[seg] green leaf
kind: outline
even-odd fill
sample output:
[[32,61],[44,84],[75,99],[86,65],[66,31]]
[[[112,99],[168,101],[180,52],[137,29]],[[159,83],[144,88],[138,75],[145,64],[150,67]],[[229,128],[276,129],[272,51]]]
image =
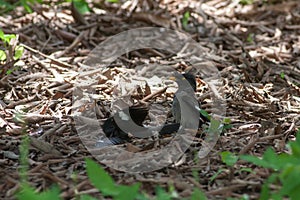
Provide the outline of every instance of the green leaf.
[[10,69],[9,68],[6,72],[6,75],[10,75],[13,71]]
[[4,43],[9,44],[10,40],[17,37],[15,36],[17,35],[11,34],[4,34],[4,33],[0,28],[0,38]]
[[80,196],[80,200],[98,200],[98,199],[85,194]]
[[199,178],[199,174],[198,170],[194,169],[192,169],[192,175],[194,179],[198,182],[200,181]]
[[27,3],[32,1],[24,0],[19,1],[21,2],[21,4],[28,13],[32,13],[32,10],[29,4]]
[[118,189],[119,193],[118,194],[113,197],[115,197],[114,200],[132,200],[136,199],[137,195],[138,196],[140,185],[141,184],[137,183],[136,184],[129,186],[119,186]]
[[4,0],[0,0],[0,8],[6,9],[9,10],[13,8],[13,6],[11,4]]
[[208,113],[208,112],[202,109],[199,110],[201,111],[199,111],[201,115],[207,118],[207,119],[211,120],[211,117]]
[[284,79],[285,77],[285,76],[284,72],[281,72],[280,75],[281,79]]
[[22,139],[22,141],[19,147],[20,157],[19,156],[20,162],[20,172],[21,183],[27,183],[27,174],[29,166],[28,167],[29,163],[28,158],[29,152],[29,148],[30,140],[28,136],[26,134]]
[[5,61],[7,57],[6,58],[6,54],[5,51],[1,50],[0,51],[0,61]]
[[90,12],[90,10],[88,4],[85,0],[73,0],[74,5],[77,10],[82,14],[84,14]]
[[4,31],[3,33],[2,29],[0,29],[0,39],[3,40],[4,40]]
[[253,43],[254,41],[254,34],[252,33],[250,33],[247,37],[246,41],[249,43]]
[[172,198],[173,197],[169,194],[162,188],[158,186],[157,188],[156,186],[156,196],[157,200],[171,200]]
[[230,124],[231,123],[231,119],[229,118],[224,118],[223,121],[224,124]]
[[297,132],[296,139],[294,142],[290,142],[289,145],[291,147],[292,153],[293,156],[298,158],[300,161],[300,128]]
[[265,167],[269,167],[268,163],[267,163],[261,158],[255,156],[249,155],[241,155],[240,158],[244,160],[252,163],[259,166]]
[[237,162],[238,158],[239,157],[230,152],[226,151],[222,152],[221,153],[221,158],[224,163],[228,166],[232,166]]
[[111,3],[119,3],[119,0],[106,0],[106,2]]
[[16,46],[15,50],[14,59],[17,60],[21,58],[23,54],[24,50],[24,47],[22,46]]
[[219,169],[210,179],[209,184],[215,180],[218,175],[227,170],[223,169]]
[[54,186],[49,190],[45,190],[47,191],[43,192],[39,195],[39,199],[48,200],[61,200],[62,198],[60,196],[60,191],[59,187],[55,186]]
[[282,188],[280,192],[281,195],[289,195],[287,196],[298,194],[300,195],[299,191],[300,185],[300,165],[289,165],[285,167],[285,168],[279,176],[280,180],[282,184]]
[[33,188],[32,189],[29,185],[25,185],[25,183],[21,188],[20,192],[18,192],[16,196],[18,200],[39,200],[39,196],[36,193]]
[[253,172],[252,168],[242,168],[238,171],[241,172],[246,172],[253,173]]
[[230,129],[233,127],[232,124],[224,124],[223,129],[223,131]]
[[105,195],[108,195],[115,196],[119,193],[118,189],[111,176],[102,168],[95,162],[90,159],[86,159],[86,168],[89,179],[94,186]]
[[270,194],[271,196],[270,192],[269,185],[273,183],[277,180],[278,176],[278,174],[274,173],[273,174],[272,173],[264,183],[262,187],[259,200],[269,200],[270,198]]
[[60,200],[63,198],[60,198],[60,191],[58,187],[56,186],[50,187],[52,188],[41,193],[39,193],[35,192],[35,190],[27,184],[23,184],[21,188],[21,191],[16,195],[18,200],[42,200]]
[[188,11],[186,11],[183,16],[182,21],[182,25],[186,30],[188,27],[188,23],[190,16],[190,12]]
[[263,158],[259,158],[255,156],[247,155],[242,155],[241,158],[242,159],[257,165],[262,167],[269,168],[276,170],[280,169],[283,166],[281,165],[285,165],[285,163],[282,163],[279,159],[278,161],[278,157],[274,151],[270,148],[268,148],[265,153],[264,152]]
[[248,5],[253,4],[254,0],[241,0],[238,2],[242,5]]
[[250,198],[248,194],[243,194],[242,198],[239,200],[249,200]]
[[222,130],[223,125],[222,124],[220,121],[213,119],[210,120],[210,125],[208,131],[210,133],[220,133]]
[[142,193],[138,193],[137,198],[136,196],[136,200],[148,200],[151,198],[144,192]]
[[207,199],[204,193],[198,189],[196,188],[195,188],[191,196],[190,200],[206,200]]

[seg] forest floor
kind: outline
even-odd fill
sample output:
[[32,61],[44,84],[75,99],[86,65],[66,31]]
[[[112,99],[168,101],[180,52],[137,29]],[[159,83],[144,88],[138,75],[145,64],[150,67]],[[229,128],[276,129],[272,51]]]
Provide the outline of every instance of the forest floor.
[[[18,35],[18,44],[22,44],[25,49],[23,56],[16,64],[12,61],[2,65],[0,85],[0,199],[14,199],[14,194],[20,186],[18,170],[19,166],[19,147],[24,131],[32,138],[29,155],[30,168],[28,174],[30,184],[41,191],[58,182],[64,199],[74,199],[76,195],[86,193],[95,196],[100,196],[88,180],[85,168],[85,157],[93,158],[93,154],[78,132],[83,128],[77,127],[73,118],[78,105],[74,104],[74,93],[80,87],[83,102],[87,99],[84,92],[86,88],[92,87],[96,93],[88,97],[95,102],[97,118],[101,122],[111,115],[111,104],[118,98],[118,94],[129,94],[136,101],[143,99],[149,103],[158,105],[162,112],[147,120],[150,125],[157,118],[159,123],[172,118],[170,114],[171,98],[176,88],[170,82],[150,77],[157,69],[146,66],[164,65],[181,73],[192,68],[196,75],[198,88],[196,94],[204,109],[210,114],[229,119],[232,126],[223,131],[207,156],[196,160],[202,140],[198,137],[179,160],[155,171],[140,173],[130,173],[119,171],[108,165],[102,165],[116,182],[122,184],[142,183],[142,189],[152,196],[157,185],[168,189],[171,184],[182,198],[190,196],[194,187],[200,188],[210,199],[240,198],[246,193],[250,199],[258,199],[263,182],[270,175],[270,171],[240,160],[232,167],[228,167],[222,162],[220,153],[226,151],[239,155],[246,154],[261,156],[269,146],[277,152],[287,152],[286,143],[294,139],[300,124],[300,1],[276,1],[276,3],[255,3],[248,5],[241,5],[239,1],[207,0],[202,2],[185,0],[141,1],[129,0],[122,3],[110,3],[105,1],[90,3],[91,12],[83,15],[79,14],[67,3],[34,5],[32,13],[25,13],[23,6],[0,15],[0,26],[4,33]],[[78,81],[93,49],[108,38],[124,31],[144,27],[162,27],[183,32],[198,43],[203,50],[204,59],[188,61],[192,55],[180,50],[171,53],[165,49],[161,50],[148,48],[126,52],[119,51],[123,45],[133,45],[137,36],[124,38],[125,43],[113,41],[102,48],[102,52],[96,51],[102,56],[108,54],[118,56],[110,66],[102,68],[99,62],[98,76],[90,75],[97,83],[83,85]],[[118,145],[128,151],[146,153],[163,147],[168,137],[159,140],[151,139]],[[222,113],[214,102],[216,98],[223,101]],[[218,84],[211,86],[208,81],[215,78],[217,74]],[[142,83],[140,87],[128,88],[131,83]],[[117,156],[113,147],[105,153]],[[94,145],[98,140],[93,138],[89,142]],[[154,44],[164,45],[164,39]],[[89,109],[81,104],[80,110]],[[155,91],[159,95],[150,97]],[[168,90],[160,90],[169,85]],[[126,159],[120,156],[116,159]],[[253,171],[242,170],[249,168]]]

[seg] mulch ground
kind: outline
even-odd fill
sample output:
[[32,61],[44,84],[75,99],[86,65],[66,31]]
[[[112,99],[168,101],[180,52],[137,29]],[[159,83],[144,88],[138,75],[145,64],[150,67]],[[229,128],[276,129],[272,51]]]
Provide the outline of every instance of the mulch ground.
[[[52,2],[47,5],[34,5],[33,13],[27,14],[22,7],[3,14],[0,18],[0,27],[6,33],[18,34],[20,43],[25,45],[25,54],[14,66],[10,63],[3,64],[1,69],[13,69],[11,74],[2,73],[0,83],[0,185],[0,199],[14,199],[14,194],[20,186],[18,171],[19,165],[19,145],[23,134],[29,134],[31,138],[29,158],[30,168],[28,174],[30,184],[41,191],[56,183],[60,186],[64,199],[74,199],[77,194],[90,194],[97,197],[99,195],[88,180],[85,170],[85,158],[92,156],[77,133],[72,115],[72,95],[76,88],[76,79],[84,62],[91,51],[100,43],[109,37],[127,30],[143,27],[164,27],[184,32],[200,44],[210,55],[211,61],[219,71],[221,86],[211,89],[199,71],[197,75],[198,90],[197,96],[209,114],[214,108],[210,100],[211,93],[219,92],[226,103],[226,118],[231,119],[232,127],[221,134],[216,145],[207,157],[198,161],[194,159],[199,147],[197,142],[186,151],[184,158],[174,164],[152,172],[133,174],[122,172],[103,166],[113,177],[116,182],[121,184],[142,183],[142,187],[151,197],[157,184],[167,189],[171,183],[182,198],[190,195],[194,187],[200,188],[211,199],[224,199],[228,197],[240,197],[247,193],[251,199],[257,199],[263,182],[271,172],[239,160],[231,169],[222,162],[219,153],[223,151],[260,156],[270,146],[278,152],[285,152],[287,142],[293,139],[300,126],[300,1],[274,1],[266,3],[257,2],[244,6],[235,1],[215,0],[198,2],[194,1],[137,1],[133,0],[115,4],[102,1],[91,3],[92,12],[83,16],[76,13],[69,3]],[[112,102],[120,77],[125,77],[129,74],[137,77],[138,66],[153,63],[164,63],[181,72],[190,67],[184,60],[163,51],[147,49],[134,51],[123,55],[107,69],[103,73],[97,84],[98,95],[93,97],[97,102],[99,122],[110,116]],[[174,90],[168,90],[153,100],[169,109]],[[142,99],[151,94],[148,87],[131,91],[135,99]],[[191,14],[187,24],[184,28],[180,20],[187,10]],[[139,151],[140,147],[133,142],[130,151]],[[212,181],[209,179],[221,169],[226,169]],[[240,169],[248,167],[253,169],[252,173]],[[112,44],[110,51],[114,52],[118,46]],[[150,147],[159,148],[155,144]]]

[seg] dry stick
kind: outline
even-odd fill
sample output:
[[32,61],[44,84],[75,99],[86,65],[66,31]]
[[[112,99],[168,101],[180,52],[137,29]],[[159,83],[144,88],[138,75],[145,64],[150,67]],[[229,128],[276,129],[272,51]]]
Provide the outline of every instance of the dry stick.
[[214,195],[223,194],[227,192],[231,192],[238,189],[242,187],[244,187],[247,185],[245,184],[236,184],[234,185],[230,185],[232,186],[225,187],[218,189],[210,191],[205,194],[210,195]]
[[18,105],[24,104],[34,101],[38,100],[38,98],[36,95],[31,97],[25,98],[24,99],[14,102],[10,102],[12,103],[8,104],[6,108],[10,108],[9,109],[13,108]]
[[62,124],[59,123],[57,124],[50,129],[46,131],[43,135],[39,137],[39,139],[44,140],[45,140],[46,137],[52,134],[57,130],[62,127]]
[[70,46],[69,46],[63,51],[56,56],[59,57],[60,57],[66,53],[70,52],[70,51],[78,45],[83,39],[87,32],[88,31],[84,31],[80,33],[75,39]]
[[257,138],[252,141],[242,149],[239,153],[239,155],[245,154],[247,152],[259,141],[259,138]]
[[71,68],[73,67],[69,64],[64,62],[52,57],[45,54],[39,51],[28,46],[24,44],[21,44],[21,46],[22,46],[28,50],[34,53],[36,53],[54,62],[54,64],[56,64],[63,67]]
[[49,179],[55,182],[56,183],[60,183],[65,186],[69,185],[67,184],[69,183],[60,178],[56,176],[51,172],[47,170],[47,171],[42,172],[42,176],[44,176],[44,177]]
[[54,69],[47,66],[47,64],[43,61],[39,60],[36,56],[32,56],[33,59],[48,72],[50,72],[55,78],[57,82],[64,82],[64,80],[62,76]]
[[195,180],[195,179],[191,177],[187,177],[188,180],[195,186],[202,190],[203,188],[200,183]]
[[277,135],[263,137],[254,139],[254,140],[244,147],[239,153],[239,155],[245,154],[247,152],[253,147],[256,143],[266,141],[268,140],[277,139],[282,137],[286,134],[285,133]]
[[42,152],[56,156],[62,156],[62,153],[58,151],[58,150],[53,147],[53,145],[47,142],[37,139],[33,137],[30,137],[30,144],[37,149]]
[[142,99],[142,100],[140,101],[145,102],[163,93],[166,91],[167,87],[164,88],[159,90],[151,94],[150,94]]

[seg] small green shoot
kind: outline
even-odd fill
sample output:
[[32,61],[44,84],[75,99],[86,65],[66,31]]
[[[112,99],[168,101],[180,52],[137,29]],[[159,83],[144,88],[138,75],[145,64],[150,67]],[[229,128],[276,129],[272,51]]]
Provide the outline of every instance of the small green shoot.
[[204,193],[198,189],[196,188],[195,188],[190,199],[191,200],[206,200],[207,199]]
[[[297,132],[296,141],[290,142],[289,141],[288,145],[291,150],[291,154],[285,153],[280,154],[276,154],[272,148],[268,148],[261,159],[257,157],[249,155],[245,155],[241,156],[242,159],[252,163],[259,166],[272,169],[274,171],[264,184],[262,188],[261,195],[261,200],[270,199],[283,199],[288,197],[292,200],[298,199],[300,195],[300,160],[300,135],[299,130]],[[272,192],[268,186],[272,184],[277,184],[281,185],[281,189]]]
[[245,194],[242,194],[244,195],[240,198],[228,198],[225,200],[250,200],[250,199],[249,195]]
[[40,4],[44,1],[40,0],[20,0],[20,2],[21,4],[28,13],[32,13],[32,8],[31,10],[32,4],[36,3]]
[[12,34],[4,34],[4,33],[0,28],[0,38],[3,42],[5,47],[7,48],[7,44],[8,46],[11,40],[16,38],[16,35]]
[[159,199],[169,200],[173,199],[171,195],[162,188],[158,186],[157,188],[156,186],[156,190],[155,188],[157,199]]
[[26,183],[27,181],[28,162],[29,146],[29,138],[28,136],[24,136],[21,143],[19,147],[20,157],[20,173],[21,183]]
[[221,156],[222,162],[224,162],[226,165],[231,167],[238,161],[239,157],[232,153],[227,151],[223,151],[225,152],[221,152]]
[[212,135],[216,134],[220,135],[223,129],[223,125],[222,122],[221,122],[218,120],[211,118],[210,120],[210,124],[208,128],[207,132]]
[[240,0],[239,3],[239,4],[244,5],[250,5],[254,3],[254,0]]
[[[198,182],[200,181],[199,177],[199,173],[198,170],[194,169],[192,169],[192,175],[194,179]],[[198,157],[198,156],[197,155],[197,157]]]
[[79,199],[82,200],[98,200],[98,199],[85,194],[84,194],[82,195],[81,195]]
[[280,78],[283,79],[285,78],[285,76],[284,72],[281,72],[280,74]]
[[29,146],[30,140],[28,135],[24,135],[26,134],[25,128],[23,129],[24,136],[21,143],[19,148],[20,156],[20,170],[19,170],[21,181],[20,190],[16,195],[17,199],[20,200],[29,200],[27,199],[34,200],[41,200],[39,199],[48,200],[62,200],[59,196],[60,192],[59,188],[56,186],[54,186],[48,190],[44,191],[40,193],[35,192],[34,188],[31,187],[28,182],[28,178],[27,175],[29,167],[28,159],[29,151]]
[[224,118],[222,122],[223,124],[223,131],[227,130],[232,128],[231,119],[229,118],[225,118],[225,120]]
[[182,25],[185,30],[189,29],[188,28],[188,23],[190,16],[190,12],[188,11],[186,11],[183,16],[182,21]]
[[84,0],[73,0],[74,5],[77,10],[82,14],[84,14],[90,12],[90,9],[87,2]]
[[106,2],[111,3],[119,3],[119,0],[106,0]]
[[199,111],[201,115],[209,120],[211,119],[211,117],[208,113],[208,112],[203,109],[200,109]]
[[105,196],[111,196],[116,200],[134,199],[137,197],[139,190],[140,184],[135,184],[130,186],[120,185],[115,184],[115,183],[110,175],[102,168],[96,163],[90,159],[86,159],[87,171],[88,176],[92,184]]
[[254,35],[255,34],[251,33],[249,34],[248,35],[246,40],[248,43],[252,43],[250,44],[254,43]]
[[24,47],[22,46],[15,46],[15,48],[16,49],[12,49],[14,46],[15,45],[10,44],[13,43],[12,40],[17,38],[15,34],[5,34],[0,28],[0,39],[3,43],[3,45],[4,49],[1,49],[0,52],[0,61],[4,61],[7,60],[8,56],[8,52],[7,54],[6,51],[14,51],[13,59],[16,60],[20,59],[22,56],[24,51]]
[[1,75],[5,74],[9,75],[10,74],[16,69],[17,69],[16,65],[15,65],[17,60],[19,60],[22,56],[24,52],[24,47],[22,46],[16,45],[17,43],[17,36],[13,34],[5,34],[0,28],[0,39],[2,42],[3,47],[0,50],[0,64],[4,65],[8,63],[10,64],[6,66],[10,66],[14,65],[15,67],[16,68],[2,68],[0,69],[0,73]]
[[226,169],[219,169],[211,178],[210,176],[209,184],[210,184],[216,179],[218,175],[226,171]]
[[15,60],[17,60],[21,58],[24,52],[24,47],[22,46],[16,46],[15,50],[14,59]]
[[51,187],[50,189],[39,193],[35,192],[35,190],[27,184],[26,184],[22,186],[21,190],[17,195],[17,199],[20,200],[61,200],[63,199],[59,196],[60,194],[60,189],[56,186]]
[[14,9],[19,6],[22,6],[25,10],[26,12],[31,13],[32,13],[32,5],[36,3],[38,4],[42,4],[43,2],[43,0],[26,0],[10,1],[0,0],[0,16],[3,13],[5,13]]
[[0,0],[0,9],[4,9],[8,11],[8,10],[12,10],[13,8],[12,4],[11,4],[4,0]]
[[5,61],[7,59],[5,51],[1,50],[0,51],[0,61]]

